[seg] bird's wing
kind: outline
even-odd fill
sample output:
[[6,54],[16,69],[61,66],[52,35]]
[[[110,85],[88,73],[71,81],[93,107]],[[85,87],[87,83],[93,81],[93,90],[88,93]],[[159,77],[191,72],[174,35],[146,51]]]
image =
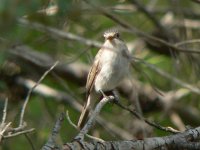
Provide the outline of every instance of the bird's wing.
[[102,50],[101,48],[95,57],[94,63],[93,64],[90,70],[87,78],[86,89],[86,103],[85,103],[80,117],[78,122],[78,126],[81,130],[84,125],[88,117],[90,110],[92,106],[91,105],[92,101],[91,103],[91,94],[90,96],[91,91],[93,88],[95,79],[99,72],[101,68],[100,62],[99,59],[101,56]]
[[93,88],[95,79],[99,72],[100,72],[101,68],[101,62],[99,60],[101,59],[99,59],[101,56],[103,49],[100,49],[96,56],[95,57],[94,62],[90,70],[87,78],[86,89],[87,97],[88,97],[90,93]]

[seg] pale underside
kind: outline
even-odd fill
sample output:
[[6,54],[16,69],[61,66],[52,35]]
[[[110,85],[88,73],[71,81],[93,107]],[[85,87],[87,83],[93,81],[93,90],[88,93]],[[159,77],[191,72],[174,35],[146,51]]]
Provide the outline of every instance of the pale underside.
[[89,94],[94,90],[96,91],[94,92],[99,92],[99,90],[105,91],[109,91],[114,89],[124,77],[127,73],[128,72],[129,60],[127,59],[127,55],[124,55],[124,50],[121,49],[126,49],[126,51],[128,51],[126,45],[124,44],[120,44],[123,45],[117,48],[119,49],[114,49],[112,43],[111,45],[110,41],[105,41],[107,42],[103,45],[107,45],[107,47],[102,47],[99,51],[95,58],[94,64],[92,66],[88,75],[87,83],[86,84],[86,88],[87,94]]

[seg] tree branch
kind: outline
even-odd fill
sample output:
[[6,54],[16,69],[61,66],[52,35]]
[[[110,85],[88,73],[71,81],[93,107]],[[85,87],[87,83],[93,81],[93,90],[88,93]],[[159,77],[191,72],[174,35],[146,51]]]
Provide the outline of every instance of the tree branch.
[[84,0],[84,1],[95,9],[108,18],[109,18],[113,21],[120,25],[122,27],[129,32],[133,34],[136,34],[141,37],[147,38],[148,40],[152,40],[153,42],[157,42],[164,45],[169,48],[170,48],[175,51],[179,52],[194,53],[200,53],[200,51],[198,50],[186,49],[178,47],[176,47],[176,46],[161,39],[150,35],[145,33],[146,32],[141,31],[135,27],[133,27],[133,26],[129,24],[125,21],[104,9],[97,6],[93,4],[87,0]]
[[118,149],[123,149],[130,150],[134,149],[141,150],[148,150],[159,149],[168,150],[168,149],[172,150],[183,149],[192,150],[196,150],[200,149],[200,143],[194,141],[200,138],[200,127],[196,128],[187,130],[185,132],[167,136],[161,137],[146,138],[142,140],[137,140],[119,141],[115,141],[95,142],[97,141],[89,142],[82,141],[80,142],[75,141],[73,142],[64,144],[63,146],[63,150],[67,150],[72,149],[70,150],[82,149],[86,149],[82,146],[88,147],[87,150],[92,150],[94,149],[99,150]]
[[84,136],[88,133],[89,129],[95,124],[95,121],[101,110],[105,104],[114,99],[114,97],[112,96],[108,96],[110,97],[104,97],[97,105],[95,109],[92,113],[89,119],[85,125],[81,130],[78,135],[73,139],[75,140],[82,141],[84,140]]
[[5,100],[3,112],[3,115],[1,125],[1,127],[4,123],[5,124],[7,113],[8,99],[7,97]]
[[51,68],[47,70],[36,83],[33,87],[29,90],[24,103],[22,108],[20,118],[19,127],[23,125],[24,120],[24,116],[25,110],[29,100],[30,96],[32,92],[41,82],[47,75],[51,70],[53,70],[58,63],[58,61],[57,61],[50,67]]
[[64,113],[61,113],[55,124],[55,126],[53,128],[51,135],[48,140],[46,144],[42,147],[42,150],[46,150],[57,149],[60,147],[58,146],[57,146],[56,142],[56,138],[61,128],[61,125],[64,120]]
[[174,133],[180,133],[180,131],[176,130],[171,127],[163,127],[160,125],[154,122],[150,121],[147,119],[141,116],[137,111],[133,110],[130,109],[124,106],[120,103],[119,102],[115,102],[116,105],[125,110],[126,110],[132,114],[137,118],[143,121],[144,121],[151,126],[155,127],[156,128],[167,132]]

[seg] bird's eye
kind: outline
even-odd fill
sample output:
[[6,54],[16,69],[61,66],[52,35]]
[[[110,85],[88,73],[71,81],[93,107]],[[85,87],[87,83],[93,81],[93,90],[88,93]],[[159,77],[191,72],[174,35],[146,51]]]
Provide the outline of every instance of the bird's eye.
[[119,36],[119,33],[116,33],[116,37],[119,38],[120,34]]

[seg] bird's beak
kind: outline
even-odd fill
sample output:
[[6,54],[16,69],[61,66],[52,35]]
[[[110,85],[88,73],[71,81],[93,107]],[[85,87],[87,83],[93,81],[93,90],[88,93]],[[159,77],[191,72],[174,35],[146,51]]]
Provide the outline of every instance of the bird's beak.
[[114,37],[115,36],[111,36],[107,37],[107,39],[111,41]]

